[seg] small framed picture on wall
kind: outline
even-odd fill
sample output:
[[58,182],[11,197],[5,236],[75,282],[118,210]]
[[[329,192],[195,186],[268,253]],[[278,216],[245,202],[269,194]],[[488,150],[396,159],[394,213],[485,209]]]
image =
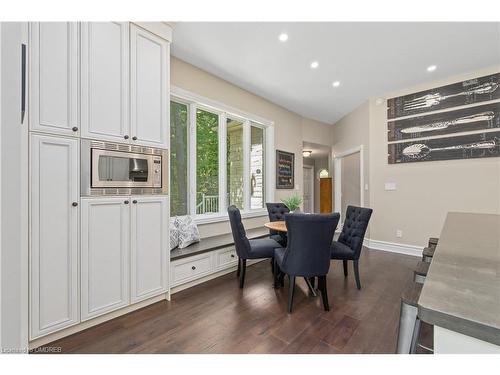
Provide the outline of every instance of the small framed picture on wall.
[[287,151],[276,150],[276,189],[294,189],[294,153],[286,152]]

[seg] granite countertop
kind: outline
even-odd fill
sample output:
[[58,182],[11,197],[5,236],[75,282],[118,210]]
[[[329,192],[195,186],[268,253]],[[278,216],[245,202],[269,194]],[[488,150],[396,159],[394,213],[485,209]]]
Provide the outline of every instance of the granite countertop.
[[488,214],[456,213],[448,213],[443,229],[418,302],[419,316],[423,321],[495,344],[500,346],[500,215]]
[[[199,242],[191,245],[186,248],[182,249],[177,248],[171,251],[170,256],[171,260],[175,260],[207,252],[226,247],[231,246],[234,244],[232,233],[202,238]],[[269,230],[263,227],[262,228],[258,228],[246,230],[247,236],[250,239],[260,238],[269,236]]]

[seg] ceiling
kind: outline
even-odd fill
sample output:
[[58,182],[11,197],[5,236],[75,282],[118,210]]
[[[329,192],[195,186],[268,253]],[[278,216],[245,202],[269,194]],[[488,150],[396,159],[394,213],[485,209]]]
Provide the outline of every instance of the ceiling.
[[[369,98],[424,82],[494,65],[500,65],[500,23],[304,23],[196,22],[175,23],[172,50],[173,55],[202,69],[303,116],[329,123],[334,123]],[[278,35],[283,32],[290,36],[286,42],[278,41]],[[318,69],[310,69],[311,61],[319,61]],[[437,69],[430,74],[426,69],[429,65],[436,65]],[[340,87],[332,87],[333,81],[340,81]]]
[[308,150],[313,152],[309,158],[312,159],[319,159],[326,158],[330,155],[331,151],[331,147],[329,146],[304,141],[303,144],[303,150]]

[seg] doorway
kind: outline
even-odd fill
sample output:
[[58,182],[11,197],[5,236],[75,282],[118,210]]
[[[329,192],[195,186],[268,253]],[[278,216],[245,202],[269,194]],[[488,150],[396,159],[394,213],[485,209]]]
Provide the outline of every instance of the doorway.
[[345,213],[348,205],[360,206],[364,206],[364,199],[363,188],[364,184],[363,161],[363,146],[355,148],[334,156],[335,178],[335,211],[340,212],[341,218],[341,222],[343,222]]
[[305,213],[314,213],[314,166],[308,166],[304,165],[303,168],[303,208]]

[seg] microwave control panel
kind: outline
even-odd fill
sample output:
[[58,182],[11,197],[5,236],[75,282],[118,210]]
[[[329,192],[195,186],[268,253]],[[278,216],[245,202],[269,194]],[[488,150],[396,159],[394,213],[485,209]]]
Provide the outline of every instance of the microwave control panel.
[[153,156],[153,186],[156,187],[161,187],[162,183],[161,168],[162,170],[162,161],[160,156]]

